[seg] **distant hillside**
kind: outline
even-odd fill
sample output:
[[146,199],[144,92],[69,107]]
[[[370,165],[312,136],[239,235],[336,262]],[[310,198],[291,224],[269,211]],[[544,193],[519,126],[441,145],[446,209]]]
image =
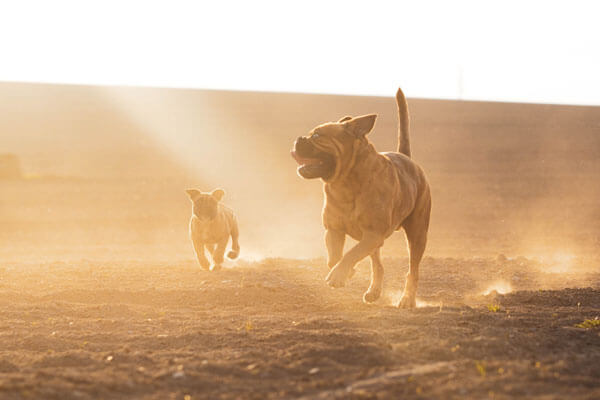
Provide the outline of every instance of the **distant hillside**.
[[[255,238],[280,236],[272,224],[290,227],[308,224],[302,236],[291,231],[289,239],[320,243],[322,232],[318,215],[322,197],[320,183],[301,180],[295,173],[296,166],[289,154],[293,140],[317,124],[347,115],[378,113],[379,117],[370,138],[381,152],[396,149],[396,107],[392,96],[397,88],[390,88],[390,97],[373,97],[235,92],[173,89],[127,88],[7,83],[0,83],[0,153],[13,153],[19,156],[24,174],[75,176],[87,178],[142,180],[152,186],[153,180],[168,179],[178,191],[189,184],[209,190],[218,186],[226,188],[228,203],[237,209]],[[600,107],[592,107],[429,100],[408,98],[411,117],[411,138],[414,157],[427,171],[433,189],[434,207],[431,241],[433,248],[447,253],[461,246],[494,246],[516,251],[563,241],[569,235],[569,246],[600,246],[600,204]],[[157,204],[167,211],[172,204]]]
[[[23,157],[27,169],[42,173],[44,169],[54,173],[105,175],[145,175],[157,173],[181,173],[178,163],[164,165],[169,149],[164,142],[188,140],[198,147],[215,146],[214,151],[226,151],[234,155],[247,152],[249,145],[259,143],[268,150],[287,149],[292,139],[319,123],[336,119],[345,114],[355,115],[376,112],[379,118],[371,138],[380,150],[393,150],[396,146],[396,113],[391,88],[389,98],[317,95],[206,91],[198,90],[127,88],[11,83],[0,83],[0,106],[4,112],[0,115],[0,149],[16,153]],[[491,172],[502,162],[511,162],[516,170],[559,168],[563,174],[598,170],[598,161],[593,159],[599,146],[600,112],[598,107],[588,107],[409,99],[412,122],[412,138],[415,155],[431,171],[433,166],[459,171],[465,163],[475,162]],[[125,155],[137,158],[139,163],[122,168],[119,159]],[[264,161],[287,158],[287,151],[272,153]],[[548,164],[548,157],[554,157],[554,162]],[[579,162],[569,162],[576,157]],[[161,162],[160,168],[152,167]]]

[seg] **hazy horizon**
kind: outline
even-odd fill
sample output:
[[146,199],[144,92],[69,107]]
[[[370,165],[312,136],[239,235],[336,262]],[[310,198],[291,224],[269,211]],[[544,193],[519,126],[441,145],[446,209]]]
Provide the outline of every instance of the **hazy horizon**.
[[[220,187],[226,190],[225,202],[239,213],[243,257],[258,258],[269,256],[317,257],[324,256],[320,215],[323,198],[320,181],[304,181],[296,175],[296,165],[289,154],[293,140],[321,122],[337,120],[344,115],[379,114],[371,139],[380,152],[396,149],[397,111],[392,97],[373,97],[90,86],[0,83],[0,106],[6,111],[0,121],[0,154],[10,152],[19,155],[24,174],[34,179],[13,187],[16,203],[5,199],[0,220],[20,231],[22,251],[28,254],[29,237],[74,251],[73,256],[95,252],[96,245],[112,246],[117,254],[130,252],[127,247],[155,243],[153,257],[168,257],[174,249],[178,257],[192,256],[186,233],[191,204],[183,191],[191,186],[206,191]],[[449,255],[461,253],[466,245],[476,254],[504,253],[530,255],[543,254],[545,249],[555,247],[554,254],[576,253],[599,246],[594,221],[599,212],[592,199],[600,193],[596,175],[600,170],[597,154],[600,107],[589,107],[416,99],[409,96],[413,156],[424,168],[432,184],[434,207],[428,254]],[[385,249],[385,255],[405,255],[403,234],[393,235]],[[18,203],[18,190],[34,191],[46,189],[45,200],[32,197]],[[48,224],[63,222],[63,233],[52,233]],[[45,181],[44,177],[62,177],[80,180]],[[4,230],[8,244],[14,233]],[[276,223],[263,224],[264,215]],[[12,245],[4,249],[9,253],[17,249]],[[94,227],[101,220],[103,228]]]

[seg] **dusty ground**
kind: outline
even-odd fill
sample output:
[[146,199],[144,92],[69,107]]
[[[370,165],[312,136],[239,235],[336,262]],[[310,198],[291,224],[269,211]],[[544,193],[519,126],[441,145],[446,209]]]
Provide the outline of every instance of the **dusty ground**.
[[[393,308],[404,282],[407,265],[403,234],[394,235],[384,246],[386,272],[384,297],[374,306],[360,301],[368,285],[368,265],[362,264],[347,288],[333,291],[326,286],[323,237],[321,183],[298,179],[289,151],[293,140],[321,122],[374,112],[380,116],[371,138],[380,152],[396,148],[396,106],[392,97],[383,98],[0,83],[0,153],[14,153],[22,160],[23,179],[0,181],[0,399],[203,398],[304,398],[483,399],[487,398],[600,399],[600,328],[593,326],[600,312],[600,107],[582,107],[409,99],[413,155],[429,176],[434,201],[428,247],[421,271],[418,309],[409,311]],[[205,273],[196,266],[187,233],[190,205],[185,188],[226,189],[225,202],[238,213],[242,260],[217,273]]]
[[[254,263],[241,262],[218,273],[203,272],[190,260],[177,263],[144,263],[132,261],[100,263],[87,261],[4,265],[0,273],[0,397],[65,399],[108,398],[252,398],[533,398],[600,398],[600,328],[578,328],[574,325],[600,316],[600,274],[595,260],[569,259],[543,261],[497,258],[493,259],[426,258],[423,264],[419,308],[411,311],[399,310],[391,306],[399,294],[406,263],[404,259],[386,259],[386,292],[376,305],[361,304],[361,295],[368,285],[368,265],[362,263],[347,289],[331,290],[324,285],[324,260],[307,261],[272,259]],[[480,295],[492,285],[502,291],[515,290],[507,294]]]

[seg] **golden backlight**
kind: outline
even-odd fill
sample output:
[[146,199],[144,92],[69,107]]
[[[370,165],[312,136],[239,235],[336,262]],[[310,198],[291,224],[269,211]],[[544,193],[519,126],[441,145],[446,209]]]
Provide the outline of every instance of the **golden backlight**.
[[[423,167],[432,188],[433,208],[428,246],[420,270],[416,309],[398,310],[408,262],[403,232],[392,234],[383,247],[384,282],[382,299],[368,306],[359,300],[369,284],[369,262],[360,262],[346,287],[333,290],[323,281],[328,272],[321,215],[323,192],[321,181],[300,179],[290,152],[293,141],[317,125],[346,115],[379,114],[369,138],[380,152],[396,149],[397,109],[393,98],[138,88],[46,85],[1,83],[0,95],[0,184],[0,398],[155,398],[159,399],[332,398],[510,398],[523,395],[592,398],[598,389],[597,328],[599,285],[600,112],[599,108],[410,99],[412,156]],[[240,230],[240,260],[228,261],[218,273],[200,269],[187,233],[192,205],[185,191],[191,187],[207,192],[220,188],[226,191],[222,201],[236,212]]]

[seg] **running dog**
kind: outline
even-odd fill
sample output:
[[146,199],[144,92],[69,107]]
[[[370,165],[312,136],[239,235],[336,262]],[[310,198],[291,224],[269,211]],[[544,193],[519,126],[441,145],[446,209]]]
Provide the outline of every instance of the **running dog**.
[[[373,129],[377,115],[373,114],[355,117],[345,117],[336,122],[324,123],[311,130],[308,135],[297,138],[293,146],[292,155],[299,165],[297,172],[302,178],[309,179],[321,178],[324,183],[325,200],[322,217],[326,231],[325,240],[328,252],[328,264],[330,271],[326,279],[327,283],[334,288],[343,287],[359,261],[367,256],[371,256],[371,283],[362,300],[373,303],[382,293],[383,271],[380,250],[385,240],[395,231],[403,229],[407,239],[410,257],[404,292],[398,306],[402,308],[415,308],[419,265],[425,249],[430,218],[431,202],[430,188],[423,170],[411,159],[408,106],[402,90],[398,89],[396,96],[399,115],[398,152],[377,152],[366,136]],[[343,255],[346,234],[359,242]]]
[[[192,216],[190,221],[189,230],[190,235],[198,261],[202,268],[206,270],[215,271],[220,269],[224,260],[224,255],[230,236],[232,241],[231,250],[226,256],[232,260],[238,257],[240,249],[238,240],[239,234],[237,221],[233,211],[220,202],[224,194],[223,190],[217,189],[209,193],[204,193],[195,189],[188,189],[186,192],[193,204]],[[205,247],[212,257],[213,265],[211,266],[205,254]]]

